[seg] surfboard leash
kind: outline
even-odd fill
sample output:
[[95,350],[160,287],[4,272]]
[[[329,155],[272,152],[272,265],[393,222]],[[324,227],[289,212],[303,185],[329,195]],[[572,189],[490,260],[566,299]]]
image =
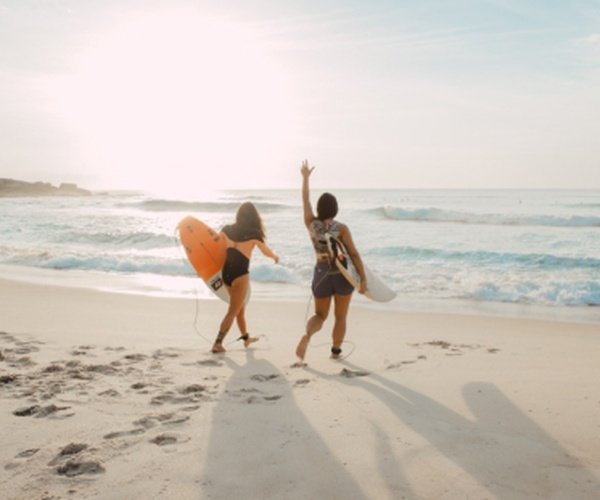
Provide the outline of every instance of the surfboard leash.
[[[341,345],[349,344],[351,347],[350,351],[346,354],[337,358],[335,358],[335,361],[341,361],[346,359],[350,357],[355,350],[356,346],[355,342],[348,340],[344,340]],[[309,344],[308,348],[319,348],[325,346],[330,346],[330,342],[324,342],[312,346]]]
[[[354,351],[356,347],[355,343],[351,341],[343,340],[342,345],[347,343],[353,345],[349,353],[343,356],[338,357],[336,360],[344,360],[348,358]],[[311,303],[314,297],[313,298],[312,289],[311,291],[305,312],[304,325],[306,325],[308,318]],[[329,271],[332,269],[333,265],[330,263],[327,271],[316,284],[315,288],[317,288],[328,275]],[[329,343],[322,343],[315,345],[307,345],[310,349],[324,346],[325,345],[329,346]]]
[[[193,321],[192,326],[196,334],[204,340],[211,346],[213,342],[202,334],[199,330],[197,326],[197,322],[199,314],[199,305],[200,301],[198,293],[198,288],[194,286],[195,312]],[[178,227],[176,227],[173,234],[173,238],[176,242],[176,246],[180,249],[180,258],[182,262],[186,267],[188,262],[187,257],[184,260],[184,249],[179,238],[178,239],[177,233]]]

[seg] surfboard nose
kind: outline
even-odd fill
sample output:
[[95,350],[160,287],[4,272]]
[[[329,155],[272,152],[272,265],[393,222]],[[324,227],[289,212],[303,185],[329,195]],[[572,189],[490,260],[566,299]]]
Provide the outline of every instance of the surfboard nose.
[[219,234],[203,222],[191,216],[187,216],[178,223],[180,241],[185,249],[189,260],[196,272],[204,281],[208,281],[221,271],[226,259],[226,242]]

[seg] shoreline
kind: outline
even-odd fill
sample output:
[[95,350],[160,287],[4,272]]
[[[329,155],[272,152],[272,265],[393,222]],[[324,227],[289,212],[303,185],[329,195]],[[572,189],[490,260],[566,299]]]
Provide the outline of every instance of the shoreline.
[[342,361],[329,360],[331,318],[312,340],[304,366],[296,366],[293,351],[302,333],[306,304],[254,300],[247,309],[249,332],[262,338],[247,351],[238,342],[235,327],[226,338],[226,355],[210,355],[210,345],[225,309],[223,302],[149,297],[0,280],[0,440],[0,497],[12,500],[46,496],[90,499],[133,498],[336,498],[541,498],[594,498],[600,486],[600,446],[597,365],[600,337],[597,325],[494,317],[384,311],[351,306]]
[[[200,279],[195,276],[183,277],[156,277],[155,275],[121,276],[101,272],[43,269],[0,264],[1,279],[32,285],[64,287],[125,295],[171,299],[214,301],[221,302],[210,291]],[[556,306],[533,304],[518,304],[455,299],[417,299],[399,296],[389,303],[379,303],[371,301],[355,293],[351,306],[378,311],[391,311],[405,313],[438,314],[465,316],[486,316],[502,318],[526,319],[600,325],[600,306]],[[252,302],[299,303],[305,306],[311,302],[309,285],[304,286],[287,284],[290,290],[286,293],[277,293],[282,285],[257,282],[252,282]],[[154,282],[164,285],[167,291],[161,291]],[[187,290],[184,295],[182,288]]]

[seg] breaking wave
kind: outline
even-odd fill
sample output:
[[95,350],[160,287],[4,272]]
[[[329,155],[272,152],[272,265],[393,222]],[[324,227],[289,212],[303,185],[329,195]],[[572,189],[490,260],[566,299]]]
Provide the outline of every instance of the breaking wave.
[[491,225],[514,226],[540,226],[563,227],[600,227],[600,217],[575,215],[564,217],[555,215],[501,214],[465,212],[441,209],[435,207],[410,209],[390,206],[386,206],[375,210],[386,218],[391,220],[425,222]]

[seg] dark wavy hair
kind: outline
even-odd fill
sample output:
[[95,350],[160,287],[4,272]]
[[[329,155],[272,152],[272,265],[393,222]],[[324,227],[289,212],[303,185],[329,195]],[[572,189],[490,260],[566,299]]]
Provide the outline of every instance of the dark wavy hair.
[[333,194],[327,192],[322,194],[319,198],[317,202],[317,219],[323,221],[327,219],[333,218],[337,215],[338,211],[338,205],[337,200]]
[[264,240],[266,236],[262,220],[254,204],[250,202],[244,202],[239,208],[236,214],[236,218],[235,227],[238,232],[248,234],[252,234],[255,239]]

